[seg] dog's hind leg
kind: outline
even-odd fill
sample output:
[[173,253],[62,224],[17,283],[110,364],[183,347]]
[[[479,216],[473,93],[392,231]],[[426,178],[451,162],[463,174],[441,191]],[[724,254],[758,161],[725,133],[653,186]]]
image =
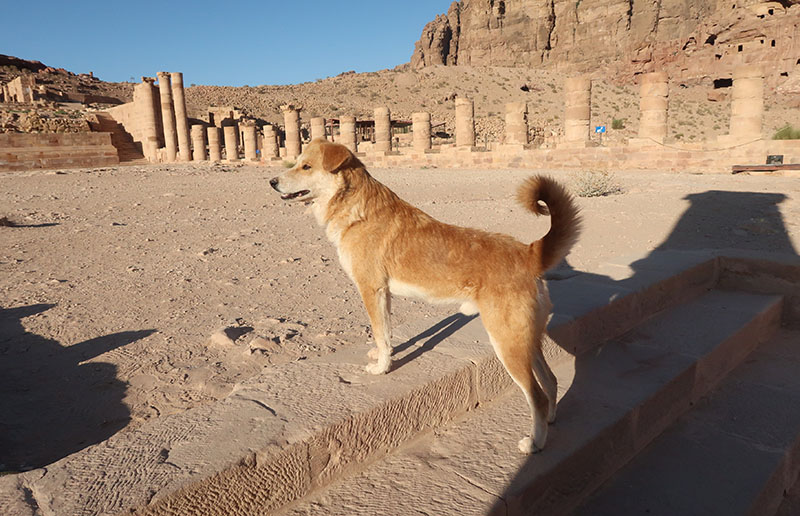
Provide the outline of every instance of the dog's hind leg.
[[524,453],[535,453],[543,450],[547,437],[548,397],[537,382],[533,372],[534,352],[530,340],[532,336],[523,331],[515,334],[508,328],[499,328],[501,331],[489,332],[490,340],[498,357],[514,381],[522,389],[532,413],[533,425],[531,436],[526,437],[519,441],[519,449]]
[[536,377],[541,385],[548,400],[548,404],[547,419],[548,423],[554,423],[556,416],[557,390],[557,379],[547,363],[543,354],[540,339],[537,345],[534,349],[534,358],[532,366]]
[[375,374],[382,374],[388,372],[391,364],[390,321],[390,295],[388,286],[372,287],[358,283],[358,288],[368,314],[377,348],[369,353],[369,357],[377,361],[366,366],[367,373]]

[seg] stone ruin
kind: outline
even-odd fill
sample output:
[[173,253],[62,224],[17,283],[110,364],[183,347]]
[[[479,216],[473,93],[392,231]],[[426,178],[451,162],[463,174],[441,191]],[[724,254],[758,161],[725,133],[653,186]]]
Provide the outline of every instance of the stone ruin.
[[[623,142],[609,141],[600,144],[592,138],[591,115],[592,79],[585,75],[566,79],[563,134],[531,139],[527,103],[511,102],[506,105],[505,132],[500,142],[476,141],[474,100],[462,97],[454,98],[455,132],[453,139],[433,139],[435,131],[430,112],[413,113],[410,121],[392,120],[389,106],[375,107],[374,120],[359,120],[353,116],[341,116],[337,119],[311,118],[307,127],[301,126],[301,105],[282,105],[283,127],[248,119],[233,107],[209,107],[207,121],[188,119],[182,72],[159,72],[156,78],[144,76],[134,89],[133,102],[112,107],[97,114],[98,120],[105,116],[111,119],[93,129],[101,131],[121,129],[149,162],[229,161],[268,162],[295,159],[312,138],[323,138],[342,143],[370,166],[455,167],[501,168],[517,167],[536,168],[660,168],[676,170],[702,170],[726,168],[737,163],[764,163],[768,154],[783,154],[785,163],[800,163],[800,142],[767,140],[762,137],[764,74],[759,64],[745,64],[733,70],[730,133],[706,142],[668,142],[669,76],[664,71],[640,75],[640,119],[638,136]],[[33,84],[17,79],[14,85],[4,87],[5,96],[34,95]]]

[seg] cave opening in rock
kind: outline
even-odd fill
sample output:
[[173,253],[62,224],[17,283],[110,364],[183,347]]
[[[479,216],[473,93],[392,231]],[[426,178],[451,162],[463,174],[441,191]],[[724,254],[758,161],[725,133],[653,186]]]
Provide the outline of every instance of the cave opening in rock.
[[714,89],[727,88],[732,87],[733,83],[733,79],[731,78],[718,78],[713,81]]

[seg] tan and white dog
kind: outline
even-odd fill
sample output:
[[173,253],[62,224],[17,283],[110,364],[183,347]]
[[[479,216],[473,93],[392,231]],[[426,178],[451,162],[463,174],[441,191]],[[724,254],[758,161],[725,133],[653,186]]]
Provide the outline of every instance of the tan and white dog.
[[386,373],[390,370],[392,352],[389,323],[391,294],[420,297],[432,301],[461,303],[461,311],[467,315],[479,313],[497,355],[513,379],[524,392],[533,414],[532,435],[521,440],[518,446],[525,454],[543,449],[547,435],[547,422],[554,421],[556,404],[556,379],[543,357],[541,345],[551,308],[549,296],[541,275],[565,257],[577,238],[580,227],[578,210],[572,198],[560,184],[544,176],[532,176],[519,188],[518,201],[535,214],[551,214],[551,228],[543,238],[527,246],[509,236],[449,225],[438,221],[402,200],[388,188],[369,175],[362,163],[344,146],[318,139],[311,142],[297,160],[296,165],[269,182],[284,200],[310,201],[313,214],[337,249],[341,265],[357,286],[370,319],[377,348],[370,350],[370,357],[376,360],[365,368],[372,374]]

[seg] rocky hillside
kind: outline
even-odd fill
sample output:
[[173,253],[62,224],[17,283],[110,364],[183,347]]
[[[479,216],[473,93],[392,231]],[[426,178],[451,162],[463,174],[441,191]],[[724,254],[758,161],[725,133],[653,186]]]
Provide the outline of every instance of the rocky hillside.
[[0,54],[0,83],[6,83],[23,74],[33,74],[36,80],[36,84],[45,86],[46,90],[56,96],[66,95],[79,99],[87,97],[106,97],[120,103],[132,101],[133,89],[133,84],[129,83],[104,82],[91,74],[76,74],[61,68],[55,68],[36,61],[25,60],[11,56]]
[[800,56],[800,48],[792,44],[800,35],[800,0],[763,1],[752,0],[461,0],[453,3],[446,14],[439,16],[425,27],[411,59],[411,66],[417,69],[433,65],[552,67],[562,70],[606,73],[631,79],[635,73],[660,69],[667,69],[673,78],[699,77],[717,73],[729,73],[733,66],[741,62],[763,62],[773,71],[777,83],[782,74],[793,71]]
[[90,74],[76,74],[61,68],[54,68],[37,61],[26,60],[11,56],[0,54],[0,84],[9,82],[21,75],[34,75],[37,86],[45,87],[47,96],[33,104],[0,103],[0,132],[51,133],[74,132],[84,132],[90,130],[86,120],[89,115],[89,107],[101,107],[105,105],[128,102],[132,100],[133,84],[108,82],[103,81]]

